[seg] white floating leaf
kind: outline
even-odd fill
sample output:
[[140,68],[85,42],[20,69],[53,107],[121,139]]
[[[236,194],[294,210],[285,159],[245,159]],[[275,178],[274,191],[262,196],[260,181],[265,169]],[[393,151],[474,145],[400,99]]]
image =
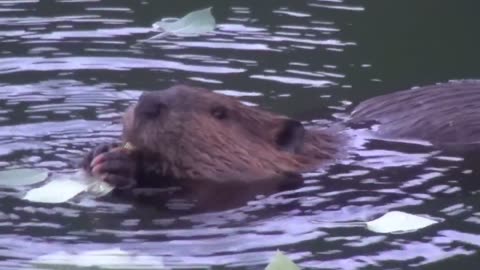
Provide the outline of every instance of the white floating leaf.
[[15,169],[0,171],[0,185],[3,186],[15,187],[18,186],[30,185],[38,183],[43,181],[47,179],[48,175],[48,170],[44,169],[30,169],[24,168],[26,169]]
[[300,270],[300,269],[296,264],[280,251],[277,251],[274,257],[273,257],[268,265],[265,269],[266,270]]
[[104,196],[113,190],[114,187],[103,181],[87,175],[82,169],[73,174],[54,175],[50,182],[38,188],[33,189],[27,192],[24,199],[34,202],[51,203],[63,203],[75,197],[80,193],[85,192],[96,197]]
[[398,211],[393,211],[387,213],[381,217],[372,221],[366,222],[367,228],[371,231],[379,233],[397,233],[414,231],[434,224],[438,223],[438,221]]
[[117,248],[113,249],[101,250],[96,250],[73,254],[62,251],[42,256],[33,261],[34,265],[40,266],[44,269],[70,269],[74,267],[85,267],[97,269],[123,269],[121,270],[134,269],[138,270],[145,269],[165,269],[163,261],[161,257],[156,257],[145,255],[135,255]]
[[[198,35],[209,32],[214,30],[215,26],[215,19],[211,12],[212,8],[210,7],[205,9],[194,11],[179,19],[169,18],[165,18],[162,20],[153,24],[152,27],[156,30],[161,30],[167,33],[173,34],[178,36],[187,35]],[[164,36],[163,34],[160,34],[149,39],[155,39]]]
[[27,192],[24,199],[34,202],[49,203],[62,203],[67,201],[71,199],[88,188],[88,185],[82,182],[63,178],[58,179],[53,179],[45,185],[41,187],[33,189]]

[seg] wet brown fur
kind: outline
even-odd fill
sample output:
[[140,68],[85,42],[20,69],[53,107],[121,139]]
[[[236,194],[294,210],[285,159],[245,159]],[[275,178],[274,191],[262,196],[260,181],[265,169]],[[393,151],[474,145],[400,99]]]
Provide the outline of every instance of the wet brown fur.
[[[284,116],[277,115],[261,109],[244,105],[235,98],[219,94],[203,89],[184,86],[176,86],[166,90],[146,93],[125,113],[123,140],[132,143],[144,158],[144,169],[156,170],[159,174],[190,182],[208,182],[223,183],[235,181],[244,182],[253,182],[289,177],[294,174],[310,170],[334,158],[339,145],[338,135],[332,131],[317,129],[305,129],[299,122]],[[214,114],[224,114],[222,119],[218,119]],[[285,141],[279,144],[279,137]],[[157,105],[160,112],[154,111]],[[148,117],[150,112],[153,117]]]

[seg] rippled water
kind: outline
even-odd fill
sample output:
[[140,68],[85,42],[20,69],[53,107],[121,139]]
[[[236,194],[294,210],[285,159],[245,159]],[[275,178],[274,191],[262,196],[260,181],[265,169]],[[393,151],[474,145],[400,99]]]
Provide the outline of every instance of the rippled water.
[[[43,167],[56,171],[73,170],[85,151],[99,143],[111,141],[119,136],[118,116],[143,91],[161,89],[180,82],[203,86],[315,124],[315,119],[342,120],[356,102],[371,96],[416,85],[479,76],[475,55],[479,38],[471,38],[472,13],[468,1],[458,1],[449,6],[438,2],[391,1],[387,4],[377,1],[311,0],[303,1],[211,1],[218,24],[214,33],[198,37],[166,37],[154,43],[137,42],[154,35],[149,26],[161,17],[179,16],[206,6],[196,2],[147,1],[51,0],[41,1],[1,0],[0,5],[0,167]],[[432,269],[449,269],[461,263],[463,269],[476,269],[480,247],[478,177],[469,170],[475,162],[447,156],[426,145],[365,139],[356,133],[355,148],[346,159],[327,169],[305,175],[306,183],[301,188],[259,198],[239,208],[216,212],[191,214],[178,210],[159,210],[155,207],[117,198],[96,199],[82,198],[70,203],[52,206],[26,202],[20,199],[23,190],[1,189],[0,194],[0,269],[31,269],[30,261],[39,256],[59,251],[76,252],[116,248],[162,258],[167,265],[178,267],[210,266],[216,269],[262,269],[277,249],[281,249],[306,269],[402,269],[421,266]],[[372,233],[353,223],[375,218],[390,210],[400,210],[444,220],[439,224],[411,234],[385,235]],[[452,39],[440,39],[451,34]],[[424,10],[435,11],[431,16]]]

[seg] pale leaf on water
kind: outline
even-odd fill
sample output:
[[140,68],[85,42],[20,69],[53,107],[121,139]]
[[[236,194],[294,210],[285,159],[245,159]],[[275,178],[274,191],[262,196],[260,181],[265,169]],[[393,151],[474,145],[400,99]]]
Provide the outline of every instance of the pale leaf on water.
[[438,221],[398,211],[393,211],[387,213],[381,217],[371,221],[366,222],[367,228],[371,231],[379,233],[395,233],[410,232],[438,223]]
[[273,258],[271,260],[267,267],[266,266],[265,270],[300,270],[300,268],[296,264],[280,251],[277,251]]
[[27,192],[24,199],[34,202],[51,203],[63,203],[73,198],[82,192],[86,192],[91,195],[97,197],[103,196],[111,192],[114,188],[114,187],[105,182],[93,177],[87,175],[82,169],[73,174],[54,175],[50,182],[38,188],[33,189]]
[[152,26],[155,30],[160,31],[164,31],[164,33],[154,36],[148,40],[156,39],[162,37],[166,34],[171,34],[179,36],[191,35],[194,36],[202,34],[213,31],[215,28],[215,19],[211,12],[212,8],[210,7],[205,9],[194,11],[190,13],[179,19],[171,18],[165,18],[159,22],[155,22]]
[[11,187],[23,186],[27,185],[31,185],[45,181],[48,177],[48,170],[44,169],[31,169],[26,168],[22,169],[13,169],[2,171],[0,171],[0,186]]
[[37,266],[41,266],[41,269],[76,269],[77,267],[82,269],[87,267],[94,269],[121,269],[123,270],[134,269],[138,270],[143,269],[155,270],[160,269],[165,269],[163,258],[146,255],[141,255],[133,254],[118,248],[112,248],[114,249],[96,250],[88,251],[77,253],[68,253],[64,251],[57,252],[41,256],[33,261],[32,264]]
[[86,184],[81,182],[63,178],[53,179],[46,184],[38,188],[33,189],[27,192],[24,198],[29,201],[35,202],[48,203],[62,203],[67,201],[71,199],[88,188]]

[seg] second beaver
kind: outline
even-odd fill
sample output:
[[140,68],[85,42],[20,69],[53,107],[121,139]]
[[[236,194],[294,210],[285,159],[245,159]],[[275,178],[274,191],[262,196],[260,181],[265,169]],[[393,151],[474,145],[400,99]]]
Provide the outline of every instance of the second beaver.
[[[180,85],[165,90],[145,93],[139,98],[138,103],[130,107],[124,115],[122,142],[97,147],[86,156],[83,165],[88,172],[100,176],[104,181],[123,189],[139,186],[154,186],[172,182],[195,190],[214,184],[243,184],[247,186],[271,183],[282,185],[295,181],[300,173],[310,171],[333,160],[343,147],[348,146],[348,138],[339,130],[315,128],[306,128],[297,120],[245,105],[235,98],[219,94],[203,89]],[[377,133],[389,137],[427,140],[438,146],[475,145],[480,137],[480,83],[473,81],[464,81],[430,86],[390,94],[367,100],[355,108],[347,124],[376,126]],[[132,151],[118,146],[127,142],[135,147]]]

